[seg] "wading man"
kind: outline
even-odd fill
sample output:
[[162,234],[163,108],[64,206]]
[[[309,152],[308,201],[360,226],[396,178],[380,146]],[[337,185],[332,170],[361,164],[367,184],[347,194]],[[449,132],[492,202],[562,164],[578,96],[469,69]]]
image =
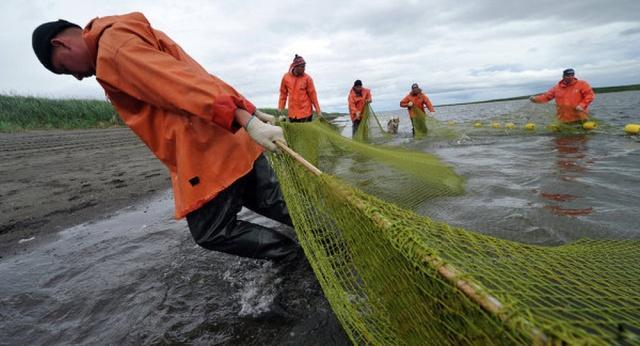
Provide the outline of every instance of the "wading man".
[[366,105],[372,101],[370,89],[364,88],[360,80],[356,80],[349,94],[348,99],[348,105],[349,109],[350,117],[352,121],[352,137],[356,133],[359,125],[362,120],[363,115]]
[[540,95],[530,97],[530,101],[536,103],[546,103],[554,99],[556,100],[556,116],[559,121],[563,123],[583,122],[588,120],[588,108],[591,103],[595,99],[595,95],[590,85],[585,81],[575,78],[575,70],[570,68],[563,71],[562,79],[548,91]]
[[193,238],[201,247],[245,257],[279,260],[294,255],[299,247],[294,241],[280,233],[256,224],[238,220],[236,216],[243,206],[272,219],[291,225],[291,220],[276,178],[263,153],[263,148],[277,151],[274,140],[284,140],[282,129],[270,124],[274,122],[273,117],[256,110],[255,106],[229,85],[210,74],[164,33],[153,28],[141,12],[123,15],[95,18],[83,29],[77,25],[63,20],[45,23],[34,30],[32,37],[33,48],[39,61],[53,73],[71,75],[80,80],[94,74],[121,118],[141,139],[168,168],[172,182],[176,218],[186,217]]
[[306,63],[304,59],[296,54],[288,72],[284,75],[281,82],[278,108],[280,112],[283,112],[288,100],[288,117],[290,122],[311,122],[313,117],[312,106],[315,111],[318,118],[322,117],[314,84],[312,79],[309,75],[305,73]]
[[425,110],[425,106],[435,117],[435,110],[429,98],[422,91],[418,84],[414,83],[411,87],[411,92],[400,101],[400,107],[407,108],[413,126],[412,131],[415,136],[417,128],[420,132],[424,131],[426,135]]

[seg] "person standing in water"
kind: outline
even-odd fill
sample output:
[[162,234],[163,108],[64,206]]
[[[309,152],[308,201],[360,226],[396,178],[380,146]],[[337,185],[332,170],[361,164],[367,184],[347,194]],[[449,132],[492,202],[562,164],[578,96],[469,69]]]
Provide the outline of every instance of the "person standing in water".
[[435,110],[429,98],[422,91],[418,84],[414,83],[411,87],[411,92],[400,101],[400,107],[407,108],[412,124],[412,131],[415,136],[416,132],[416,128],[423,129],[426,133],[425,107],[430,111],[432,116],[435,116]]
[[555,85],[545,93],[535,96],[529,98],[531,102],[538,103],[546,103],[554,99],[556,100],[556,117],[560,122],[565,123],[583,122],[589,120],[588,109],[590,104],[594,101],[595,97],[594,91],[587,82],[576,78],[574,69],[570,68],[563,71],[562,79]]
[[372,101],[370,89],[362,87],[362,80],[356,80],[349,94],[348,99],[348,105],[349,109],[350,117],[352,121],[352,136],[356,133],[359,125],[362,120],[363,115],[366,105]]

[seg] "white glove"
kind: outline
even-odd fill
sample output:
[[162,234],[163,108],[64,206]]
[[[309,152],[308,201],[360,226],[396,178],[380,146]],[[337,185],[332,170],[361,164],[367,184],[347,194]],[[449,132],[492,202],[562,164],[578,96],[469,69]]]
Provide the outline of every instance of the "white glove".
[[274,141],[279,140],[287,144],[283,134],[283,131],[280,127],[267,124],[255,119],[258,117],[253,116],[246,125],[245,128],[249,135],[254,141],[262,146],[267,150],[275,152],[280,152]]
[[413,107],[413,105],[414,105],[412,101],[409,101],[407,105],[409,107]]
[[584,112],[584,108],[578,105],[578,106],[575,107],[575,110],[579,112]]
[[256,109],[255,114],[256,117],[263,122],[266,123],[273,125],[275,125],[276,121],[275,117],[271,115],[265,113],[261,111]]
[[529,102],[530,101],[535,103],[536,102],[535,97],[536,96],[530,96],[529,98]]

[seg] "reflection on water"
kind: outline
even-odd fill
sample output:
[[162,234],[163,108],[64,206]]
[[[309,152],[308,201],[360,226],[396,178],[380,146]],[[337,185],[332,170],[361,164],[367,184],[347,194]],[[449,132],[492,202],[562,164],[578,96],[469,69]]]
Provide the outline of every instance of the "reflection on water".
[[543,198],[554,203],[544,205],[544,208],[556,215],[576,217],[592,214],[593,207],[575,208],[571,207],[571,202],[580,197],[572,194],[556,192],[562,190],[566,185],[580,178],[588,175],[588,165],[593,163],[593,161],[586,161],[589,137],[582,135],[573,135],[571,136],[560,136],[552,138],[556,153],[556,166],[558,173],[558,177],[562,182],[552,188],[555,189],[547,191],[543,188],[540,194]]
[[571,208],[572,202],[580,197],[575,195],[555,192],[563,189],[566,184],[570,184],[578,179],[587,175],[587,162],[584,162],[586,156],[588,137],[583,135],[576,135],[572,136],[560,136],[552,138],[556,153],[556,166],[558,170],[558,178],[563,182],[554,187],[553,191],[548,191],[544,189],[539,193],[543,198],[554,203],[547,204],[543,207],[557,215],[575,217],[589,215],[593,211],[593,207],[581,208]]

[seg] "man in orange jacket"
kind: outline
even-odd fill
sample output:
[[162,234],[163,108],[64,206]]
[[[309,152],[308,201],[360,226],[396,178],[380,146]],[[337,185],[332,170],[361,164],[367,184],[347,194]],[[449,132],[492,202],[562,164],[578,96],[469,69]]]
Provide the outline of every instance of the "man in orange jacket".
[[349,94],[348,99],[348,104],[350,116],[353,125],[352,128],[352,136],[355,134],[362,119],[364,111],[365,106],[372,101],[371,93],[369,89],[363,87],[361,80],[356,80]]
[[53,73],[73,75],[79,80],[94,75],[123,121],[129,126],[166,166],[171,175],[175,205],[176,218],[186,217],[194,240],[202,247],[246,257],[269,259],[281,259],[298,253],[298,247],[294,241],[280,233],[259,225],[235,219],[243,205],[258,213],[286,224],[292,225],[277,179],[263,154],[263,148],[276,151],[275,140],[284,140],[282,129],[272,125],[274,118],[257,110],[255,106],[229,85],[210,74],[164,33],[153,29],[142,13],[132,13],[126,15],[95,18],[83,29],[77,25],[63,20],[45,23],[34,30],[32,37],[33,49],[40,62]]
[[321,112],[314,84],[312,79],[309,75],[305,73],[306,63],[304,59],[296,54],[288,72],[284,75],[281,82],[278,109],[283,112],[288,99],[288,117],[290,122],[307,122],[312,121],[313,116],[312,111],[312,106],[315,110],[317,117],[321,117]]
[[556,116],[559,121],[563,123],[582,122],[588,120],[588,107],[595,98],[595,95],[590,85],[585,81],[576,79],[574,69],[570,68],[563,71],[563,79],[545,93],[537,96],[531,96],[530,101],[536,103],[545,103],[555,98],[557,112]]
[[[425,107],[429,109],[433,116],[435,116],[435,110],[429,98],[422,91],[418,84],[414,83],[411,87],[411,92],[403,98],[400,102],[400,107],[407,108],[413,127],[413,122],[417,111],[422,111],[420,112],[425,113]],[[415,128],[412,128],[413,132],[415,136]]]

